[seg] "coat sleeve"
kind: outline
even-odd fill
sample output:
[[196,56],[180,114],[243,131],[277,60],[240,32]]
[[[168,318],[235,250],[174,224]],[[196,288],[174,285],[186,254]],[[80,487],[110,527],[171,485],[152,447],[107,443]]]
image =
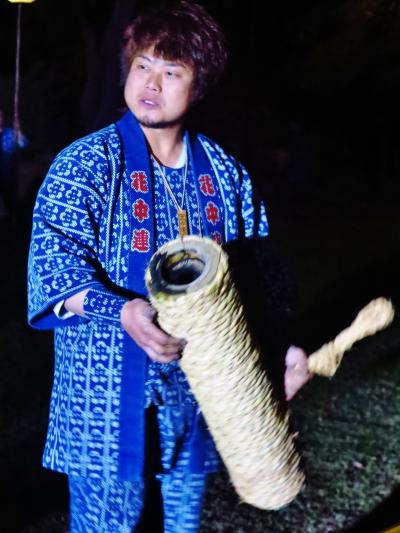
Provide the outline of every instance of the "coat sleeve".
[[266,237],[269,233],[268,222],[266,212],[265,204],[258,196],[253,187],[249,174],[243,165],[239,163],[237,166],[237,177],[236,184],[238,196],[240,203],[240,209],[242,220],[242,224],[244,228],[244,235],[246,238],[257,237]]
[[[98,258],[99,234],[99,223],[105,206],[110,173],[106,153],[97,146],[81,140],[64,150],[54,161],[38,193],[34,209],[31,241],[28,264],[28,321],[34,327],[45,329],[76,323],[87,320],[76,315],[66,320],[60,320],[53,311],[54,305],[74,294],[91,287],[103,293],[105,299],[115,297],[114,293],[104,286],[104,276]],[[127,298],[119,301],[120,306]]]

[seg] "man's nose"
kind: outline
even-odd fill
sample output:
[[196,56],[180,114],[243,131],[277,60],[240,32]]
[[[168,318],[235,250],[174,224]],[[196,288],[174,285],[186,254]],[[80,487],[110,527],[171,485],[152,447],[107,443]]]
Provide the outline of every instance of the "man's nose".
[[161,77],[160,73],[154,72],[150,72],[146,81],[146,88],[153,91],[158,92],[161,90]]

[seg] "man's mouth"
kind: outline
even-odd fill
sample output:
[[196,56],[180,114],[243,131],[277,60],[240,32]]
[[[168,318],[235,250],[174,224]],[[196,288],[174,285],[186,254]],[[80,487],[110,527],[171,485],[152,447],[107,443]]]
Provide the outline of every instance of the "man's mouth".
[[144,106],[148,108],[155,108],[159,106],[159,102],[151,99],[146,98],[142,98],[141,100],[140,98],[140,103]]

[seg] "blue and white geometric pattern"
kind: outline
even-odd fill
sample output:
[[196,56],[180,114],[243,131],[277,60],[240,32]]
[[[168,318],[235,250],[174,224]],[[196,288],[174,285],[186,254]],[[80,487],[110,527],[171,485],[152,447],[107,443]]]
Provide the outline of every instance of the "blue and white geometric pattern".
[[[69,476],[69,484],[71,517],[70,524],[70,533],[132,533],[140,518],[143,505],[145,486],[143,481],[135,483],[117,480],[107,480],[100,478],[83,478],[75,476]],[[164,533],[194,533],[198,531],[207,478],[207,474],[191,474],[179,470],[160,476],[164,516]]]
[[[158,405],[197,404],[190,389],[184,373],[180,370],[178,362],[173,362],[166,364],[149,361],[145,391],[146,397],[146,407],[152,402]],[[179,234],[176,208],[170,195],[165,186],[157,166],[153,162],[153,167],[156,227],[157,227],[156,238],[157,248],[176,238]],[[199,235],[201,232],[198,207],[197,194],[192,170],[189,166],[188,171],[184,207],[187,211],[190,234]],[[166,167],[161,168],[180,206],[182,203],[182,199],[184,175],[184,169],[173,169]],[[167,379],[169,383],[174,382],[174,387],[166,387],[162,385]]]
[[[186,532],[193,533],[198,530],[207,477],[207,473],[191,474],[187,467],[189,458],[186,450],[187,426],[191,424],[193,419],[188,408],[163,406],[159,408],[157,413],[161,450],[161,456],[163,472],[156,476],[160,480],[164,514],[164,532],[169,533]],[[71,518],[70,533],[130,533],[139,520],[142,510],[147,478],[135,483],[105,478],[100,476],[84,478],[77,476],[69,476]]]
[[[122,165],[121,143],[115,123],[109,127],[80,139],[61,152],[52,165],[38,195],[34,211],[28,277],[29,299],[29,322],[36,327],[55,330],[55,373],[51,401],[48,433],[43,459],[44,467],[82,477],[93,476],[117,477],[120,453],[121,393],[124,333],[113,314],[106,312],[101,317],[94,312],[90,319],[77,316],[62,320],[53,313],[54,305],[83,289],[103,287],[107,295],[116,291],[124,298],[128,287],[128,270],[131,242],[132,208],[129,195],[130,179]],[[239,237],[241,224],[245,229],[246,236],[267,234],[267,224],[264,210],[254,211],[250,181],[244,169],[211,140],[201,137],[201,141],[215,169],[221,195],[225,203],[225,240]],[[160,229],[160,239],[170,239],[171,233],[168,215],[155,212],[156,222]],[[188,183],[188,201],[192,231],[196,232],[196,214],[190,186]],[[155,194],[163,194],[155,176]],[[254,227],[254,220],[260,220],[258,227]],[[175,219],[171,209],[172,225]]]

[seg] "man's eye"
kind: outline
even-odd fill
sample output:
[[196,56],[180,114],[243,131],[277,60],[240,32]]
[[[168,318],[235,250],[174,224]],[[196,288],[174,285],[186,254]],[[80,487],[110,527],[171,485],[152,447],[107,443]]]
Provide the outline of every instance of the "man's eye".
[[140,62],[138,65],[138,69],[141,70],[147,70],[148,68],[148,66],[144,64],[140,64]]
[[171,71],[167,71],[166,73],[167,77],[174,77],[175,73]]

